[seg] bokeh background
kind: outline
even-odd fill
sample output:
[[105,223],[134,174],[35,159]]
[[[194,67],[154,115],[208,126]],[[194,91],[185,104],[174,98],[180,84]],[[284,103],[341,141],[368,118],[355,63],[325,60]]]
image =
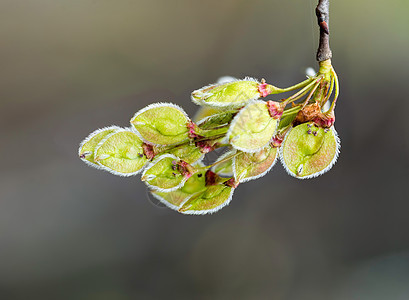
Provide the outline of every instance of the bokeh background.
[[146,189],[137,177],[121,178],[88,167],[77,158],[78,143],[93,129],[113,124],[126,127],[133,113],[155,101],[171,101],[180,105],[192,116],[197,108],[190,100],[190,92],[214,81],[222,75],[263,77],[275,85],[284,87],[303,80],[306,67],[317,66],[315,61],[318,33],[314,11],[316,0],[210,0],[204,1],[170,0],[0,0],[0,299],[247,299],[354,300],[409,299],[409,130],[408,126],[409,30],[409,2],[405,0],[377,1],[332,1],[330,22],[333,62],[339,75],[342,89],[337,111],[336,127],[342,141],[341,155],[333,170],[318,179],[300,181],[288,176],[279,164],[266,177],[239,186],[230,205],[216,214],[208,216],[184,216],[161,206],[147,196]]

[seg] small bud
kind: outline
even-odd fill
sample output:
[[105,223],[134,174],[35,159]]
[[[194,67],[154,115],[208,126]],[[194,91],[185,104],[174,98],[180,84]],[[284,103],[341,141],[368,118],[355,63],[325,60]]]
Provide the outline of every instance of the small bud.
[[190,139],[194,139],[200,137],[196,132],[197,132],[197,125],[191,121],[187,123],[188,132],[188,136]]
[[280,119],[282,115],[284,110],[281,104],[277,102],[269,100],[268,102],[267,100],[267,107],[269,111],[271,117],[276,119]]
[[186,162],[182,160],[180,160],[176,165],[178,170],[184,177],[189,178],[190,178],[195,171],[195,169],[191,165]]
[[266,84],[264,78],[258,88],[259,89],[260,95],[261,97],[265,97],[271,94],[276,94],[282,92],[282,90],[272,85]]
[[222,136],[222,137],[216,139],[208,140],[204,140],[195,142],[196,147],[200,148],[201,153],[205,154],[211,152],[221,146],[219,145],[224,143],[225,137]]
[[206,154],[216,149],[216,145],[211,141],[205,140],[203,141],[199,141],[195,143],[196,147],[198,147],[200,149],[201,153]]
[[271,92],[269,87],[271,86],[267,85],[269,84],[263,83],[258,86],[258,89],[260,93],[261,97],[265,97],[269,95]]
[[315,124],[318,126],[325,128],[330,128],[335,122],[335,116],[333,112],[329,113],[320,113],[314,120]]
[[124,129],[119,129],[108,135],[96,146],[94,154],[96,162],[104,169],[116,175],[123,176],[131,176],[139,173],[148,161],[146,157],[142,155],[142,158],[140,155],[143,151],[143,143],[136,133],[130,130]]
[[179,212],[186,214],[202,214],[213,213],[219,210],[230,203],[234,190],[234,188],[227,186],[223,184],[216,184],[218,185],[207,186],[205,190],[202,192],[195,194],[191,197],[179,208]]
[[205,105],[213,107],[242,107],[251,100],[256,100],[262,96],[267,87],[263,88],[261,93],[259,89],[260,82],[252,78],[247,77],[244,79],[222,84],[213,84],[202,88],[193,92],[191,96],[193,102],[199,105]]
[[144,142],[142,146],[144,155],[150,160],[152,160],[157,154],[154,147],[152,145],[145,143]]
[[288,132],[280,149],[280,158],[283,165],[289,174],[299,179],[303,179],[316,177],[328,171],[335,164],[339,151],[339,139],[333,126],[327,133],[323,127],[315,127],[313,134],[308,134],[309,129],[308,124],[314,124],[312,123],[304,123],[293,128]]
[[81,160],[82,160],[89,165],[94,167],[99,168],[98,163],[94,161],[94,152],[95,148],[101,140],[102,140],[108,135],[121,128],[117,126],[109,126],[111,127],[106,127],[95,131],[88,135],[88,137],[83,140],[80,145],[79,149],[78,154]]
[[131,120],[131,124],[144,141],[154,145],[171,145],[180,143],[188,140],[189,129],[188,129],[187,125],[190,121],[185,112],[179,107],[170,103],[155,103],[157,104],[152,104],[137,112]]
[[[142,175],[141,180],[145,182],[152,190],[163,192],[168,192],[176,190],[182,187],[188,179],[193,173],[193,167],[184,162],[180,160],[176,156],[169,154],[165,154],[156,157],[151,163],[149,163]],[[178,170],[174,170],[174,166],[176,166]]]
[[273,136],[270,142],[270,146],[274,148],[279,148],[281,145],[283,141],[283,137],[282,136],[277,134],[278,135]]
[[245,153],[243,152],[233,158],[233,162],[234,178],[240,183],[259,178],[263,176],[269,172],[274,165],[276,160],[277,154],[277,148],[273,148],[269,146],[259,151],[254,153]]
[[278,121],[270,116],[270,114],[266,102],[259,100],[257,101],[252,101],[237,114],[233,120],[226,136],[232,146],[236,149],[245,152],[256,152],[267,146],[277,127]]

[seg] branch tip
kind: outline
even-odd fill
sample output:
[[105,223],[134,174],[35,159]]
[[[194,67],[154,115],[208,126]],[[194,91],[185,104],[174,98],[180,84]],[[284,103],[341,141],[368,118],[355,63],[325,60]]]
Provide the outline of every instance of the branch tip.
[[329,25],[328,27],[329,21],[329,0],[320,0],[315,10],[319,27],[320,27],[320,35],[319,46],[316,57],[318,62],[324,61],[332,58],[332,53],[329,46]]

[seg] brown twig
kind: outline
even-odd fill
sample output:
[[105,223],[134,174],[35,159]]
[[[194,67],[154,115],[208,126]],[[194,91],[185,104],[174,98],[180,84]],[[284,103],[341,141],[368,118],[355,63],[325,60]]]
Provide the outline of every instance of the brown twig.
[[316,8],[316,14],[318,22],[320,29],[320,36],[319,45],[316,58],[318,62],[324,61],[332,58],[332,53],[329,44],[329,25],[328,27],[329,21],[329,0],[320,0]]

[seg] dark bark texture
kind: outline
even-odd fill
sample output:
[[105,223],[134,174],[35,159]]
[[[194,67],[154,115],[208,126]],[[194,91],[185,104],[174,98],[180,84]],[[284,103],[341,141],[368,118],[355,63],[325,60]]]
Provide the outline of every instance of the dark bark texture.
[[332,57],[332,53],[330,49],[329,42],[329,0],[320,0],[316,8],[316,13],[318,24],[320,28],[320,36],[319,45],[316,58],[318,62],[333,58]]

